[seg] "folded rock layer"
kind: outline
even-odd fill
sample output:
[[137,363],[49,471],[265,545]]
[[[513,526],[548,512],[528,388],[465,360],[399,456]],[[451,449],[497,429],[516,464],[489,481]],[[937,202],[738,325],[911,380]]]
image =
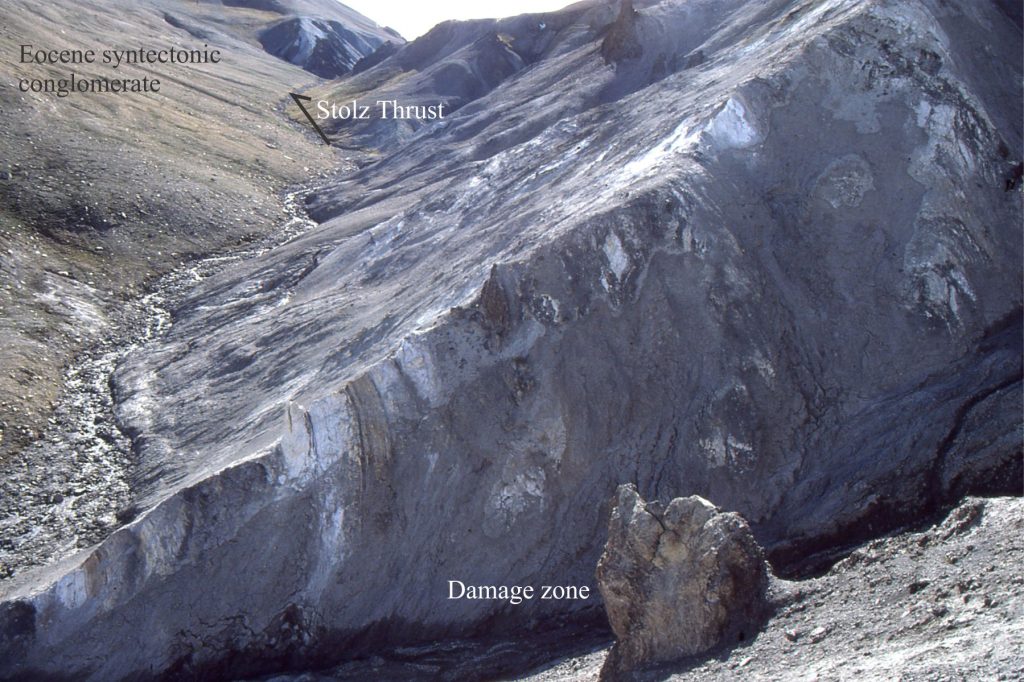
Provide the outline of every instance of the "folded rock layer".
[[1020,29],[998,6],[967,1],[685,2],[637,2],[631,28],[641,53],[608,64],[600,47],[619,6],[601,2],[425,37],[331,89],[340,94],[419,93],[442,100],[447,74],[469,73],[456,113],[440,123],[350,131],[381,151],[379,161],[319,192],[310,205],[320,230],[200,285],[160,346],[132,358],[116,377],[121,419],[140,449],[134,491],[141,514],[93,550],[8,587],[0,611],[0,678],[35,673],[105,680],[167,672],[180,676],[237,675],[331,662],[377,646],[502,631],[597,608],[595,601],[508,603],[448,600],[447,584],[589,585],[605,538],[606,503],[619,483],[632,480],[645,500],[700,495],[744,516],[778,568],[927,513],[968,491],[1019,489],[1021,478],[1021,200],[1005,181],[1021,154]]

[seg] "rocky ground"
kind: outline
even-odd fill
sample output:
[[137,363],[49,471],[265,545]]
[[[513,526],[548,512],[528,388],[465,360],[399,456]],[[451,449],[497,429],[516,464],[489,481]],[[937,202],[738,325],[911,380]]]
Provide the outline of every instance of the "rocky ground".
[[284,206],[290,218],[265,238],[227,254],[203,258],[176,268],[147,286],[145,295],[128,301],[112,314],[112,321],[64,373],[64,387],[39,439],[7,457],[0,480],[0,580],[8,579],[26,568],[57,560],[77,550],[98,543],[119,524],[129,521],[135,512],[132,502],[131,479],[134,459],[131,440],[116,424],[111,378],[117,365],[131,353],[139,352],[166,333],[173,323],[173,312],[197,284],[231,264],[256,257],[316,226],[304,213],[304,197],[317,187],[313,184],[285,195]]
[[[257,38],[265,29],[299,13],[352,24],[357,31],[401,41],[349,9],[324,0],[296,0],[271,4],[270,11],[246,0],[215,6],[157,0],[139,4],[121,16],[110,2],[96,1],[39,6],[25,2],[8,3],[0,36],[11,53],[1,62],[0,141],[5,152],[0,163],[0,580],[100,540],[119,523],[117,512],[130,504],[131,443],[115,422],[110,381],[115,366],[127,355],[168,330],[173,306],[203,277],[296,236],[296,225],[309,226],[301,200],[327,174],[344,174],[353,168],[347,158],[323,146],[305,122],[292,124],[283,109],[292,102],[287,95],[316,81],[307,73],[264,51]],[[64,71],[111,76],[111,70],[85,65],[54,67],[14,63],[17,44],[49,49],[197,48],[207,44],[226,55],[220,65],[182,65],[158,69],[165,80],[163,93],[128,97],[21,93],[14,86],[21,77],[68,76]],[[111,118],[129,122],[125,128],[108,124]],[[125,75],[138,76],[142,70],[126,67]]]
[[[875,540],[854,551],[821,577],[797,582],[776,581],[772,590],[776,612],[761,631],[747,641],[715,654],[636,676],[638,680],[898,680],[903,681],[1018,680],[1024,677],[1024,545],[1024,498],[970,498],[951,512],[945,519],[930,528]],[[573,657],[524,675],[503,678],[534,682],[577,682],[597,680],[608,650],[603,648],[586,655]]]
[[[647,501],[698,495],[743,518],[779,572],[791,576],[812,556],[869,540],[974,494],[1021,495],[1021,191],[1011,181],[1022,151],[1019,21],[996,5],[959,0],[645,0],[624,11],[618,2],[591,0],[557,13],[442,25],[356,75],[311,92],[328,97],[419,97],[452,103],[446,121],[330,128],[347,145],[375,148],[364,164],[313,192],[306,208],[321,227],[259,256],[231,264],[184,294],[167,333],[121,361],[113,375],[115,421],[135,439],[130,512],[100,544],[0,584],[0,678],[132,679],[152,672],[183,679],[242,678],[345,666],[336,674],[409,676],[408,665],[428,676],[496,677],[566,656],[545,647],[599,617],[593,601],[449,600],[450,578],[481,584],[594,586],[613,490],[630,482]],[[65,175],[88,187],[104,167],[48,172],[63,159],[52,139],[4,131],[14,167],[0,197],[18,223],[4,268],[13,327],[0,353],[16,354],[31,340],[34,361],[15,357],[7,387],[29,402],[46,383],[19,371],[52,365],[39,301],[66,306],[70,333],[103,328],[123,288],[192,254],[255,239],[250,227],[282,212],[272,181],[338,157],[279,113],[277,88],[304,74],[239,37],[236,48],[250,57],[221,84],[198,73],[177,107],[140,100],[116,114],[166,127],[167,137],[138,135],[99,198],[85,202],[59,186]],[[831,595],[854,597],[886,569],[864,562],[837,574],[778,592],[783,647],[839,646],[839,631],[888,638],[878,621],[845,621]],[[885,620],[926,633],[955,620],[956,595],[940,575]],[[99,2],[18,5],[17,23],[36,26],[33,8],[55,22],[100,25]],[[46,270],[51,245],[63,245],[94,268]],[[125,12],[155,40],[166,22],[149,4]],[[744,675],[756,663],[732,655],[697,674]],[[908,568],[899,582],[875,584],[881,611],[916,578]],[[16,111],[41,126],[41,102],[15,101]],[[96,122],[100,147],[121,141],[122,133]],[[38,506],[59,511],[67,491],[54,490]],[[944,616],[915,606],[943,593]],[[205,23],[215,24],[219,5],[199,5]],[[56,120],[53,132],[79,130],[77,119]],[[765,676],[790,672],[783,658]],[[56,335],[54,356],[70,353]]]
[[[145,294],[147,282],[201,256],[245,246],[288,220],[282,198],[285,189],[344,163],[343,158],[323,145],[309,129],[292,123],[283,113],[289,92],[312,85],[315,77],[263,51],[253,33],[281,15],[238,7],[156,0],[125,7],[105,0],[40,5],[17,0],[5,4],[0,36],[4,47],[0,67],[0,148],[0,322],[0,462],[41,437],[58,402],[70,360],[88,348],[102,344],[121,307]],[[164,78],[162,92],[129,96],[26,94],[16,89],[20,78],[116,76],[119,72],[99,64],[44,66],[18,63],[20,44],[46,49],[200,48],[206,44],[228,56],[219,64],[121,68],[122,76]],[[195,26],[207,27],[197,37]]]
[[[902,682],[989,680],[1019,680],[1024,670],[1024,577],[1019,569],[1024,561],[1024,498],[969,498],[931,526],[875,540],[858,548],[820,577],[799,581],[773,580],[771,591],[773,614],[762,629],[734,645],[636,674],[636,682],[700,680],[898,680]],[[262,678],[262,682],[329,682],[333,680],[514,680],[518,682],[596,682],[609,653],[610,632],[596,624],[588,626],[555,626],[546,632],[499,640],[457,641],[391,651],[327,670]]]

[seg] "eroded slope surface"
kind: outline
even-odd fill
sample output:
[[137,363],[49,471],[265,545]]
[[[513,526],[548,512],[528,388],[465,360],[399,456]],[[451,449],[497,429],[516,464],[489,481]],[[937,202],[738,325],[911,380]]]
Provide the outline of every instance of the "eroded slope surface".
[[[149,280],[193,258],[258,239],[288,219],[281,202],[282,190],[344,162],[280,114],[289,92],[310,86],[315,79],[302,68],[319,75],[337,76],[387,42],[404,43],[401,38],[334,0],[241,0],[219,3],[148,0],[127,6],[110,0],[40,3],[12,0],[4,9],[0,137],[4,149],[0,175],[0,365],[0,464],[53,429],[50,418],[64,386],[66,365],[80,352],[107,343],[103,334],[118,322],[118,310],[126,300],[138,298]],[[37,50],[215,49],[221,52],[221,63],[168,66],[40,65],[19,63],[22,44]],[[162,92],[124,96],[20,92],[21,78],[68,78],[73,71],[79,79],[95,77],[162,78]],[[310,30],[273,32],[295,21]],[[300,68],[266,53],[264,45]],[[331,27],[330,36],[316,29],[317,24]],[[0,576],[7,575],[6,563],[0,558]]]
[[[381,27],[343,4],[330,0],[315,2],[292,1],[276,3],[268,9],[280,16],[259,29],[256,34],[259,42],[267,52],[301,67],[323,78],[334,78],[350,72],[360,60],[368,57],[381,48],[391,49],[406,42],[393,29]],[[236,5],[260,8],[264,4],[258,1],[238,0]]]
[[[618,483],[633,482],[648,499],[697,494],[745,516],[780,570],[796,567],[813,552],[872,535],[976,491],[1019,492],[1021,477],[1021,200],[1006,181],[1021,156],[1020,28],[994,5],[969,2],[677,2],[641,3],[625,23],[616,5],[593,3],[501,24],[445,25],[326,93],[398,93],[460,98],[453,117],[431,125],[351,130],[353,138],[379,147],[381,161],[319,192],[309,206],[321,230],[205,283],[177,311],[177,322],[161,345],[128,363],[118,375],[119,414],[142,452],[133,492],[141,515],[93,551],[7,590],[1,675],[27,670],[64,671],[105,680],[145,669],[237,675],[332,662],[378,646],[505,630],[595,608],[592,602],[449,602],[447,579],[483,584],[590,584],[604,537],[605,504]],[[100,662],[89,655],[110,641],[134,643]],[[437,90],[451,81],[467,85],[454,95]]]
[[[1016,568],[1024,558],[1021,531],[1024,527],[1024,505],[1021,498],[969,499],[941,523],[923,531],[876,540],[859,549],[819,579],[778,586],[778,611],[764,630],[753,639],[703,661],[690,661],[636,676],[640,680],[741,680],[897,679],[911,681],[945,679],[1015,680],[1024,675],[1024,663],[1020,654],[1024,641],[1024,580]],[[602,650],[589,655],[573,658],[517,679],[541,682],[597,680],[607,652]]]
[[[146,282],[196,257],[258,239],[288,219],[281,198],[284,189],[340,162],[337,156],[280,115],[278,108],[290,89],[306,88],[315,80],[309,73],[265,53],[250,32],[276,14],[172,0],[150,0],[126,5],[108,0],[62,1],[43,4],[16,0],[4,4],[0,102],[0,254],[0,464],[42,435],[63,386],[65,366],[84,349],[102,342],[124,302],[142,296]],[[19,64],[21,44],[44,50],[204,49],[221,50],[222,63],[168,66],[41,65]],[[17,88],[20,78],[68,78],[72,71],[81,77],[162,78],[161,92],[131,95],[24,93]]]

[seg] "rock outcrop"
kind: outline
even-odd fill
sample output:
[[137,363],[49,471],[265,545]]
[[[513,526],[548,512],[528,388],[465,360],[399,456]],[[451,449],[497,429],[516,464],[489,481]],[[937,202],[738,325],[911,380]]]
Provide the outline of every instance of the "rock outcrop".
[[[383,48],[355,66],[351,77],[328,85],[316,92],[319,97],[342,102],[372,94],[374,100],[397,100],[407,104],[428,105],[443,103],[450,114],[479,101],[532,67],[539,69],[552,67],[565,55],[583,49],[592,49],[602,30],[614,16],[603,4],[579,3],[559,12],[523,15],[509,18],[443,22],[415,40],[393,48]],[[450,121],[381,121],[375,116],[370,120],[351,121],[327,120],[322,123],[333,135],[352,146],[392,150],[413,139],[422,131],[444,129]],[[535,135],[540,129],[523,121]],[[548,108],[547,97],[541,97],[542,108]],[[505,135],[501,135],[494,143],[503,145]],[[527,98],[533,95],[524,92],[516,96]]]
[[341,22],[313,17],[291,17],[276,23],[261,32],[258,39],[267,52],[301,67],[323,78],[335,78],[350,72],[359,61],[371,55],[386,44],[393,44],[400,39],[392,35],[384,35],[382,31],[369,32],[355,29]]
[[[1018,491],[1021,483],[1021,201],[1005,180],[1021,157],[1020,30],[995,4],[922,0],[774,0],[764,3],[665,0],[639,6],[641,56],[611,68],[598,53],[617,5],[578,4],[559,19],[519,17],[513,40],[477,35],[470,43],[411,45],[330,91],[375,98],[372,87],[442,99],[446,68],[471,73],[476,55],[518,56],[523,66],[507,77],[458,79],[483,85],[448,119],[378,140],[379,161],[318,191],[308,207],[322,225],[307,236],[203,282],[175,312],[174,325],[160,344],[126,361],[115,378],[121,423],[135,436],[139,462],[133,480],[135,519],[73,560],[5,587],[0,623],[0,678],[71,671],[82,679],[120,679],[152,670],[237,677],[361,655],[373,647],[526,628],[552,617],[580,618],[600,608],[596,601],[450,601],[446,583],[593,586],[593,572],[606,538],[603,505],[623,480],[649,500],[699,495],[743,516],[777,568],[796,567],[813,551],[877,534],[979,489]],[[413,54],[430,64],[419,72],[402,65]]]
[[[936,680],[941,679],[1016,680],[1024,669],[1024,584],[1019,569],[1024,559],[1024,498],[968,499],[933,527],[876,539],[860,547],[821,577],[788,584],[773,580],[773,614],[756,635],[734,649],[636,676],[642,679],[682,682],[735,682],[739,680]],[[519,679],[528,682],[572,682],[597,679],[609,653],[607,649],[570,658]],[[326,676],[300,682],[330,682]]]
[[646,665],[668,662],[707,651],[723,643],[740,642],[753,635],[766,616],[769,574],[763,552],[745,521],[738,514],[723,512],[701,497],[676,498],[664,506],[643,501],[632,484],[619,486],[609,524],[608,540],[595,573],[608,618],[617,639],[607,664],[609,679]]
[[637,34],[636,19],[637,13],[631,0],[621,0],[619,14],[615,22],[610,25],[601,44],[600,52],[607,62],[614,63],[626,59],[637,58],[641,56],[643,49]]
[[[229,8],[239,8],[249,35],[268,53],[306,70],[322,78],[334,78],[349,73],[358,62],[388,44],[403,45],[405,40],[393,29],[381,26],[337,0],[224,0],[222,4]],[[173,26],[185,28],[197,38],[207,34],[209,30],[193,20],[186,20],[170,12],[166,18]],[[223,8],[204,16],[208,24],[220,28],[231,11]]]

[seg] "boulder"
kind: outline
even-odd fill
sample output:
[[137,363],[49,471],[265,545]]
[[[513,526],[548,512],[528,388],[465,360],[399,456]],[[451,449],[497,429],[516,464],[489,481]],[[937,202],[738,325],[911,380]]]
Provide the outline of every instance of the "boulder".
[[617,639],[606,666],[606,674],[631,670],[641,665],[668,662],[707,651],[719,645],[741,641],[759,627],[767,611],[768,570],[764,555],[745,520],[738,513],[722,511],[700,496],[680,497],[665,505],[645,502],[632,484],[619,486],[609,524],[608,540],[597,567],[597,578],[609,621]]

